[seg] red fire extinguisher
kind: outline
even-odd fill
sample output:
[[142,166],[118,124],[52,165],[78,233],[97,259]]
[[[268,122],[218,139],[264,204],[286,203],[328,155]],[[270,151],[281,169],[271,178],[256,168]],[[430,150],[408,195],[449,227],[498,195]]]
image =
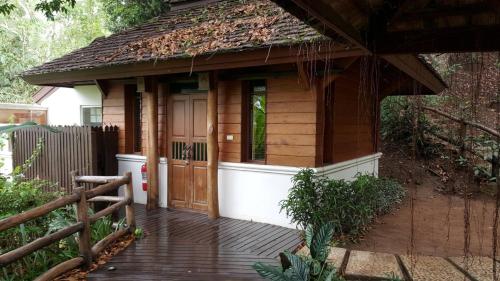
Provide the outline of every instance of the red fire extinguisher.
[[145,162],[141,167],[142,183],[142,187],[143,191],[147,191],[148,187],[147,178],[147,166]]

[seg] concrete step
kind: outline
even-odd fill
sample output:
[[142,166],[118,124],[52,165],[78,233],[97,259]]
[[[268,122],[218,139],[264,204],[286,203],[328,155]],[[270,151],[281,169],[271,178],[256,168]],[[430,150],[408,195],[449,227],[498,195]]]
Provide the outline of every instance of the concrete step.
[[498,262],[496,263],[497,267],[497,271],[496,273],[497,279],[494,278],[493,269],[493,263],[494,263],[493,259],[486,257],[450,257],[449,260],[464,271],[468,272],[472,277],[478,281],[491,281],[500,280],[500,265]]
[[345,272],[346,279],[353,280],[363,280],[368,279],[372,280],[381,279],[386,279],[392,277],[396,277],[402,280],[404,279],[395,255],[384,253],[378,253],[363,251],[357,251],[353,250],[350,253]]
[[[338,271],[340,269],[345,255],[347,251],[345,248],[332,247],[328,256],[327,261],[329,263],[335,266],[335,267]],[[307,246],[303,246],[297,253],[299,255],[309,256],[310,254],[309,248]]]
[[470,279],[465,275],[461,272],[453,265],[445,259],[440,257],[424,256],[401,256],[401,259],[404,265],[413,281],[427,281],[446,280],[469,281]]

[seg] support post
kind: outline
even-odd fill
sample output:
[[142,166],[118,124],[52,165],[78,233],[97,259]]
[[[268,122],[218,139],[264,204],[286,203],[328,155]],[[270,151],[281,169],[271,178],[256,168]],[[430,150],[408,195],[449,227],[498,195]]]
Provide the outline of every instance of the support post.
[[148,180],[147,203],[147,209],[150,210],[158,208],[159,187],[158,168],[159,161],[158,148],[158,86],[155,78],[147,77],[144,80],[144,92],[145,102],[147,109],[148,136],[147,157],[147,171]]
[[124,174],[129,180],[129,181],[126,186],[125,191],[125,199],[130,201],[128,202],[131,202],[125,207],[126,217],[127,226],[132,234],[135,231],[136,223],[135,219],[134,200],[132,181],[132,176],[131,172],[128,172]]
[[219,153],[218,140],[218,111],[217,107],[218,101],[218,97],[217,74],[213,71],[209,73],[209,87],[207,105],[207,150],[208,148],[207,157],[207,190],[208,212],[208,218],[215,219],[219,217],[218,190],[218,157]]
[[79,241],[78,239],[79,247],[79,251],[80,255],[83,259],[83,265],[84,269],[88,269],[92,264],[91,240],[90,229],[90,224],[88,216],[88,206],[85,191],[83,187],[78,187],[77,189],[74,185],[73,189],[76,193],[80,195],[80,199],[77,203],[77,217],[78,221],[83,223],[83,229],[79,233]]

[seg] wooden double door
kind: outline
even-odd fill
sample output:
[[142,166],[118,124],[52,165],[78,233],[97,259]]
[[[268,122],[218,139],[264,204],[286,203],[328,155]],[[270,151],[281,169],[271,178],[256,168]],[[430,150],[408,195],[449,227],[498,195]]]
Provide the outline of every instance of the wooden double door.
[[207,209],[207,94],[177,94],[170,96],[169,101],[168,116],[170,120],[168,145],[169,149],[168,165],[169,173],[168,185],[169,197],[169,207],[195,210],[205,212]]

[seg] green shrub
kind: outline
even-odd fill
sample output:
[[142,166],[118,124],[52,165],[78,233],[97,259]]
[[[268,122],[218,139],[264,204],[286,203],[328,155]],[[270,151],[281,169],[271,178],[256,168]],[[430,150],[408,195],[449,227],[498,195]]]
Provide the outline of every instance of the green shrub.
[[[438,144],[434,143],[429,139],[425,137],[425,133],[437,133],[438,127],[432,124],[422,111],[418,112],[414,103],[411,103],[408,97],[386,97],[381,103],[381,127],[380,132],[382,139],[393,143],[407,146],[412,145],[415,139],[417,154],[427,158],[437,154],[441,148]],[[415,128],[415,115],[417,115],[417,123]]]
[[279,267],[268,265],[258,262],[254,264],[253,268],[258,272],[260,276],[269,280],[282,281],[340,281],[344,279],[336,275],[336,270],[333,265],[327,263],[327,258],[330,251],[330,245],[334,230],[334,226],[330,224],[326,224],[316,229],[310,224],[305,231],[305,244],[310,250],[310,256],[301,256],[286,252],[280,254],[281,262],[281,266]]
[[310,224],[317,228],[325,224],[333,225],[335,237],[347,237],[354,239],[360,236],[375,216],[389,212],[394,205],[402,201],[405,194],[404,188],[393,180],[375,177],[370,175],[358,175],[354,181],[336,180],[316,175],[312,169],[303,169],[293,177],[293,186],[290,191],[287,199],[280,202],[281,208],[292,221],[304,229]]
[[[0,270],[0,280],[33,280],[42,273],[59,263],[78,256],[77,233],[38,251]],[[19,176],[11,176],[9,180],[0,178],[0,220],[44,204],[55,199],[62,194],[54,192],[45,192],[40,188],[47,186],[47,182],[39,180],[26,180]],[[68,206],[55,210],[44,216],[30,221],[13,228],[0,232],[0,254],[8,252],[39,238],[62,229],[76,222],[76,211],[74,206]],[[93,243],[102,239],[113,231],[112,221],[109,217],[105,217],[92,224],[91,234]]]

